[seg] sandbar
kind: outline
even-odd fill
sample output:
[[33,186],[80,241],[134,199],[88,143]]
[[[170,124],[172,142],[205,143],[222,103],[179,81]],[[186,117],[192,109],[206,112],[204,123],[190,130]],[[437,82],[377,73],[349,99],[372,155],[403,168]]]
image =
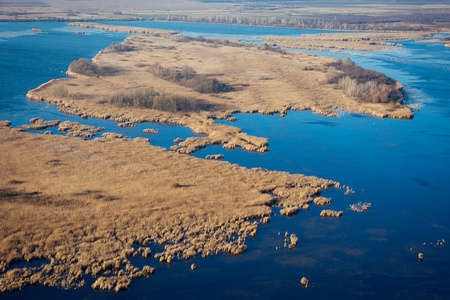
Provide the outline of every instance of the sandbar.
[[385,49],[382,47],[403,47],[401,40],[414,40],[432,37],[434,34],[429,32],[417,31],[412,32],[398,31],[392,31],[388,32],[356,32],[334,33],[326,33],[311,35],[304,34],[299,37],[279,36],[273,36],[261,37],[270,44],[288,48],[312,50],[329,51],[329,50],[337,52],[343,50],[368,51],[379,51]]
[[139,34],[152,34],[156,35],[160,34],[165,35],[177,34],[181,32],[177,31],[165,30],[150,28],[146,28],[126,26],[105,25],[96,23],[76,22],[72,22],[69,26],[90,29],[99,29],[109,31],[128,33]]

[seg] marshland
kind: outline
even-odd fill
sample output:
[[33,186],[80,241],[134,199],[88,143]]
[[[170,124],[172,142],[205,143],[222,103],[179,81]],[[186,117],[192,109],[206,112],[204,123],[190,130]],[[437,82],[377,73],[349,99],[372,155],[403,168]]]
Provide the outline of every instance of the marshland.
[[[442,82],[449,70],[443,44],[402,41],[403,46],[362,54],[313,51],[307,53],[245,43],[254,27],[241,27],[234,40],[226,36],[227,28],[196,24],[200,38],[181,38],[172,33],[143,36],[86,28],[86,35],[76,35],[78,28],[56,23],[19,24],[23,33],[32,28],[44,28],[44,32],[11,37],[2,35],[2,47],[8,50],[3,62],[10,75],[2,75],[11,88],[2,90],[1,120],[11,120],[1,126],[2,286],[11,291],[1,295],[6,298],[37,294],[41,296],[92,297],[138,296],[197,297],[218,293],[223,297],[267,297],[310,294],[318,298],[345,291],[354,297],[364,294],[386,297],[445,295],[449,257],[446,248],[448,221],[444,189],[448,148],[446,123],[446,84]],[[19,57],[11,58],[31,43],[37,45],[36,53],[27,54],[26,72],[14,74]],[[64,75],[79,58],[90,71],[75,78]],[[41,43],[46,38],[67,51],[56,60]],[[385,88],[358,86],[375,80],[379,84],[392,84],[401,90],[401,98]],[[216,80],[207,93],[190,79],[198,76],[201,82]],[[68,136],[65,132],[86,132],[85,140]],[[192,24],[177,23],[170,31],[182,31],[183,26],[192,30]],[[95,45],[96,49],[75,49],[71,43]],[[285,234],[299,238],[293,247],[284,241]],[[352,91],[341,82],[346,76],[355,82]],[[155,101],[172,102],[167,108],[155,105]],[[386,97],[373,95],[372,91],[386,91]],[[204,160],[217,155],[225,161]],[[142,28],[159,27],[158,23],[149,23]],[[307,290],[299,281],[308,278]],[[421,262],[416,258],[419,252],[425,256]],[[150,135],[143,130],[157,128]],[[376,71],[366,73],[358,67]],[[235,64],[225,65],[233,57]],[[211,40],[209,35],[223,35]],[[386,287],[384,279],[394,284]],[[176,99],[184,99],[180,107]]]

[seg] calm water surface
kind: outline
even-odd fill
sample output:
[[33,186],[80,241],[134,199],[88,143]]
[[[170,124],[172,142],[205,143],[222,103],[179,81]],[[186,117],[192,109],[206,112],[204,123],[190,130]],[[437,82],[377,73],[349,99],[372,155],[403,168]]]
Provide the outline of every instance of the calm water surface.
[[[273,217],[268,225],[260,228],[255,239],[249,241],[246,255],[235,257],[223,254],[213,258],[174,262],[171,266],[161,265],[156,260],[136,261],[136,265],[149,264],[156,267],[156,274],[150,278],[133,281],[130,290],[120,294],[95,292],[91,288],[67,291],[52,288],[32,287],[18,293],[0,295],[0,298],[47,297],[88,298],[248,298],[269,299],[306,297],[316,299],[338,298],[343,299],[377,298],[448,299],[450,295],[450,254],[448,246],[436,246],[436,241],[450,238],[450,198],[446,189],[449,180],[450,152],[450,108],[449,104],[450,50],[441,44],[423,44],[405,40],[404,47],[376,53],[350,52],[346,53],[316,52],[322,55],[341,58],[348,56],[364,67],[382,72],[406,85],[410,104],[421,107],[412,121],[385,120],[359,115],[346,114],[334,119],[317,116],[309,112],[291,112],[286,116],[237,115],[238,121],[231,125],[240,127],[250,135],[269,137],[270,151],[264,155],[239,150],[227,151],[219,147],[209,147],[193,155],[203,158],[207,154],[223,153],[227,161],[245,166],[300,173],[336,180],[353,187],[355,195],[345,196],[342,191],[330,190],[325,195],[333,199],[331,209],[344,210],[342,219],[323,219],[319,217],[320,209],[312,206],[308,212],[303,211],[293,218]],[[103,127],[108,131],[121,132],[131,137],[142,136],[142,128],[158,128],[161,134],[150,137],[152,144],[169,148],[175,138],[194,135],[185,128],[147,124],[122,131],[112,122],[65,116],[51,106],[26,100],[26,92],[53,78],[62,78],[70,62],[81,57],[91,58],[112,42],[121,42],[128,34],[88,30],[84,36],[74,34],[79,30],[62,23],[0,23],[0,109],[0,119],[10,119],[15,127],[26,122],[26,118],[35,117],[75,121]],[[126,25],[178,30],[194,35],[246,38],[259,35],[297,35],[309,32],[301,30],[218,25],[159,22],[125,22]],[[300,238],[299,247],[290,251],[275,249],[284,245],[277,233],[285,231],[296,233]],[[372,209],[364,214],[347,210],[348,206],[359,201],[372,202]],[[311,281],[309,289],[303,289],[299,282],[304,275]],[[194,273],[188,269],[192,261],[200,267]],[[424,252],[425,260],[419,264],[417,257],[418,252]],[[31,33],[30,28],[44,28],[45,33]],[[94,280],[86,278],[88,285]]]
[[[113,42],[118,43],[122,42],[129,34],[96,30],[87,30],[85,35],[75,34],[81,29],[69,26],[65,23],[31,22],[23,23],[0,23],[0,81],[2,85],[0,89],[0,120],[11,120],[14,127],[29,123],[28,118],[40,117],[46,120],[56,120],[78,122],[89,125],[105,128],[105,131],[118,132],[130,137],[149,137],[151,144],[168,148],[173,144],[172,140],[178,137],[185,138],[194,134],[188,129],[177,126],[166,126],[159,124],[140,124],[135,128],[129,128],[121,129],[117,127],[117,123],[101,120],[90,119],[84,120],[76,116],[67,116],[57,111],[55,106],[29,101],[25,96],[27,92],[52,79],[66,77],[65,73],[70,63],[74,60],[83,57],[90,59]],[[151,135],[143,133],[144,128],[154,128],[159,130],[160,135]],[[30,32],[32,28],[40,28],[46,30],[42,33]],[[56,128],[48,128],[55,134],[59,134]]]

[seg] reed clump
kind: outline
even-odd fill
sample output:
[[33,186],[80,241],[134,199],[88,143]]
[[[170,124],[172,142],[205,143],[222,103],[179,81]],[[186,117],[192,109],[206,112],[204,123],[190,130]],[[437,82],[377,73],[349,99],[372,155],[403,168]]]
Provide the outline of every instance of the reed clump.
[[148,68],[148,72],[158,77],[181,85],[190,88],[195,91],[202,93],[206,93],[210,94],[215,93],[222,93],[231,91],[233,87],[231,87],[226,84],[221,82],[215,78],[210,78],[204,75],[200,75],[195,72],[190,66],[185,65],[179,70],[175,68],[168,68],[162,67],[159,63],[155,63]]
[[345,90],[347,95],[359,98],[362,102],[381,103],[401,103],[403,99],[403,94],[398,85],[397,81],[377,71],[364,69],[356,64],[347,57],[343,60],[327,64],[328,68],[327,73],[328,82],[337,84],[338,87]]
[[189,97],[159,93],[151,89],[144,88],[142,89],[138,89],[131,91],[117,93],[109,97],[109,103],[119,107],[130,107],[154,109],[162,111],[173,112],[173,113],[178,112],[195,111],[202,107],[199,101]]
[[284,55],[286,55],[289,53],[285,50],[280,48],[273,44],[274,45],[271,45],[266,42],[264,42],[260,47],[259,45],[259,49],[267,51],[269,51],[277,53]]
[[63,98],[68,96],[69,95],[68,90],[66,86],[67,85],[59,85],[55,88],[54,92],[54,96],[59,98]]
[[[207,257],[221,253],[240,255],[247,250],[246,239],[256,235],[260,221],[272,215],[270,206],[276,198],[280,205],[291,198],[299,202],[310,201],[320,190],[340,186],[335,182],[317,178],[259,169],[248,169],[224,162],[213,162],[171,153],[147,143],[134,143],[132,139],[116,139],[106,142],[92,142],[58,136],[34,135],[6,127],[0,129],[0,168],[3,172],[0,180],[0,292],[17,291],[29,285],[58,286],[66,289],[85,285],[86,276],[96,276],[92,289],[119,291],[127,289],[133,279],[152,274],[156,270],[150,267],[136,268],[131,258],[141,256],[150,260],[150,255],[162,263],[172,263],[178,259],[188,259],[198,256]],[[15,263],[34,261],[38,267],[16,268]],[[150,250],[149,244],[158,244],[163,247],[153,255]],[[18,175],[17,169],[26,170]]]
[[104,51],[107,53],[113,53],[124,52],[128,52],[134,50],[134,47],[127,45],[123,44],[125,43],[115,44],[113,41],[110,46],[107,47]]
[[103,68],[92,62],[84,58],[79,58],[81,59],[75,60],[69,65],[69,70],[75,73],[81,74],[86,76],[93,77],[99,76],[104,74],[104,72]]

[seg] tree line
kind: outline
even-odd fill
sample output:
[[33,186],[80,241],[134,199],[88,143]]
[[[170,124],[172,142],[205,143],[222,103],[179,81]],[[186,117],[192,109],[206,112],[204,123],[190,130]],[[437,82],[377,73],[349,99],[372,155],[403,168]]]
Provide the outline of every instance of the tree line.
[[158,77],[181,85],[192,89],[198,92],[203,93],[222,93],[227,92],[232,90],[232,87],[226,84],[221,82],[215,78],[210,78],[204,75],[200,75],[195,72],[190,66],[183,66],[180,71],[175,68],[170,68],[162,67],[159,63],[155,63],[148,68],[148,72]]
[[391,102],[396,103],[400,103],[403,99],[403,92],[396,86],[397,82],[393,79],[377,71],[364,69],[356,64],[347,57],[343,60],[328,64],[327,77],[329,83],[337,84],[338,87],[346,91],[347,95],[359,98],[362,101],[376,103],[387,103]]
[[117,93],[109,97],[109,103],[119,107],[126,107],[147,108],[170,112],[193,111],[197,110],[201,108],[201,104],[193,98],[185,97],[177,95],[169,95],[160,93],[148,88],[144,88],[131,91]]

